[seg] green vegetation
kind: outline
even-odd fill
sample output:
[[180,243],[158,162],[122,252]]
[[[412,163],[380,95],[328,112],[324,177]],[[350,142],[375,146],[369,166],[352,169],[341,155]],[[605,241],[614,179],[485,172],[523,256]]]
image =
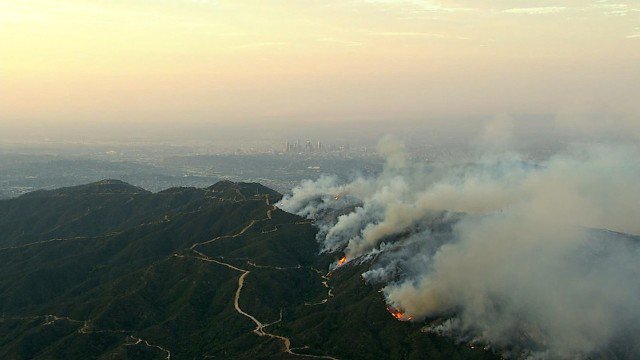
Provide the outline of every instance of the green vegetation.
[[253,333],[256,324],[235,310],[233,301],[241,272],[223,264],[248,271],[239,300],[239,306],[268,326],[264,331],[290,338],[296,353],[327,355],[342,359],[419,359],[493,358],[492,354],[419,332],[420,325],[396,321],[387,312],[378,289],[365,284],[359,276],[362,266],[346,265],[331,276],[329,283],[335,296],[329,297],[321,276],[335,258],[318,254],[314,227],[299,217],[271,208],[281,195],[259,184],[220,182],[206,189],[173,188],[155,194],[119,181],[109,180],[82,186],[30,193],[14,199],[0,201],[0,350],[1,359],[164,359],[171,353],[171,359],[217,358],[221,359],[300,358],[286,352],[282,341]]

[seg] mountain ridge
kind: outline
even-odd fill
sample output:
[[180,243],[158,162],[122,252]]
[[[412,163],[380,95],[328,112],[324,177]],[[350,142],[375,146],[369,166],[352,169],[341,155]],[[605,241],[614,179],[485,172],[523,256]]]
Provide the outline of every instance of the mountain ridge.
[[67,195],[90,194],[140,194],[151,193],[151,192],[140,187],[132,185],[120,180],[114,179],[104,179],[92,183],[67,187],[51,190],[38,190],[24,194],[18,197],[25,198],[43,196],[56,196]]
[[[327,278],[324,272],[335,259],[333,255],[319,254],[315,228],[309,221],[275,208],[273,204],[279,193],[255,184],[224,182],[213,189],[175,188],[162,192],[136,194],[81,192],[76,195],[38,199],[28,197],[0,201],[0,228],[13,231],[0,232],[0,308],[4,315],[0,322],[0,357],[10,359],[89,358],[144,359],[188,359],[205,357],[243,359],[259,358],[292,359],[310,356],[345,359],[373,359],[378,358],[413,359],[428,355],[434,358],[492,358],[492,354],[455,344],[452,340],[420,333],[419,325],[395,321],[387,312],[377,288],[364,284],[356,267],[346,266]],[[34,216],[56,219],[35,226],[29,221],[17,221],[28,210],[37,210]],[[103,207],[101,211],[85,211],[95,203]],[[65,216],[55,215],[64,207],[69,207]]]

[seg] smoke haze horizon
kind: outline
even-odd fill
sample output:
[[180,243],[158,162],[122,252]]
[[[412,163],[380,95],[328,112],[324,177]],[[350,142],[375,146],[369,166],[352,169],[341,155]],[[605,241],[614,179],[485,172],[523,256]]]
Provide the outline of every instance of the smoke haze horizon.
[[[383,293],[388,304],[409,314],[417,321],[426,321],[425,331],[450,335],[462,340],[487,343],[509,356],[520,358],[575,358],[610,351],[614,343],[631,339],[640,334],[640,285],[636,282],[640,272],[640,190],[640,152],[637,144],[585,144],[573,146],[543,162],[533,163],[508,150],[508,122],[498,118],[483,134],[477,145],[479,156],[470,164],[424,164],[408,160],[401,142],[385,137],[377,148],[387,159],[383,172],[375,177],[362,177],[343,183],[330,176],[303,183],[277,205],[283,209],[316,220],[322,252],[344,252],[348,261],[371,262],[370,269],[362,275],[367,282],[383,284]],[[640,349],[631,344],[626,351],[628,357],[640,355]],[[430,321],[443,318],[450,319],[444,323]]]

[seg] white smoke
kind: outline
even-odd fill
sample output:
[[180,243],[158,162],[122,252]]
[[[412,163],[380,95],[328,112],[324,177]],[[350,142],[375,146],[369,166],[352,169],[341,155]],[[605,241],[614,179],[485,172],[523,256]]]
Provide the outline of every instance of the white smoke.
[[[372,178],[362,178],[340,185],[335,178],[324,177],[315,182],[306,181],[278,204],[281,208],[316,220],[320,228],[319,238],[324,251],[343,251],[348,259],[375,259],[363,277],[368,281],[387,283],[383,291],[389,305],[402,309],[419,321],[454,315],[447,328],[451,333],[484,341],[528,357],[573,358],[608,350],[614,340],[638,338],[640,330],[640,238],[623,234],[640,234],[640,150],[635,146],[598,146],[574,148],[541,164],[530,164],[515,155],[484,155],[474,164],[451,166],[426,166],[410,162],[399,143],[386,138],[379,147],[388,159],[382,174]],[[637,347],[625,356],[640,356]],[[325,216],[329,211],[342,212],[340,216]]]

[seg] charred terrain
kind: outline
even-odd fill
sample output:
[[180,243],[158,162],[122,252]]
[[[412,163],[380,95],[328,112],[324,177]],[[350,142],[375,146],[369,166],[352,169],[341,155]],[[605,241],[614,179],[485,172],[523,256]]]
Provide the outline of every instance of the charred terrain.
[[155,193],[114,180],[49,191],[36,191],[0,203],[0,359],[192,359],[196,358],[245,359],[265,358],[284,359],[309,358],[342,359],[447,359],[494,358],[491,352],[457,343],[448,338],[421,332],[421,325],[397,320],[389,313],[378,287],[367,285],[360,276],[367,264],[346,264],[327,276],[327,268],[337,260],[334,255],[318,255],[317,231],[310,221],[275,208],[273,204],[282,197],[278,193],[257,183],[220,182],[208,188],[174,188]]

